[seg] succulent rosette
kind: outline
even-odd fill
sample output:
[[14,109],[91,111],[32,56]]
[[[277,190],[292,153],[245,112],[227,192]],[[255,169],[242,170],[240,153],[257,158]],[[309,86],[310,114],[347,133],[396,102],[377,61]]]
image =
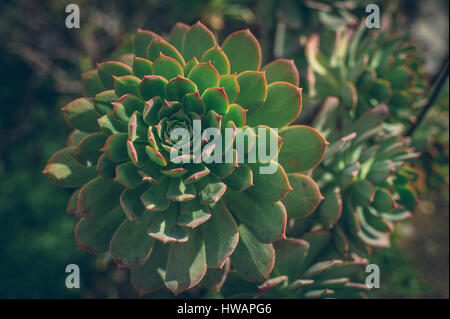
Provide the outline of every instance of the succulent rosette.
[[320,46],[320,34],[314,34],[309,38],[305,51],[309,66],[308,71],[309,96],[314,100],[323,101],[330,96],[339,97],[341,106],[350,112],[353,118],[358,118],[371,109],[383,103],[389,108],[391,121],[407,123],[415,120],[411,116],[411,109],[422,107],[427,86],[423,70],[424,59],[419,47],[412,42],[408,34],[390,34],[390,30],[370,30],[365,25],[365,21],[362,21],[358,28],[350,27],[338,29],[335,34],[333,46]]
[[365,284],[356,282],[359,274],[363,272],[368,262],[356,256],[350,260],[343,260],[333,252],[332,233],[324,228],[320,228],[304,234],[300,239],[286,239],[276,242],[274,245],[277,256],[273,272],[268,280],[260,284],[243,282],[241,278],[234,271],[229,274],[226,282],[221,288],[218,297],[233,298],[278,298],[289,299],[293,298],[310,299],[333,298],[366,298],[366,293],[370,288]]
[[[258,42],[249,30],[238,31],[228,36],[220,46],[212,32],[199,22],[193,26],[177,23],[166,39],[150,31],[138,30],[134,39],[133,53],[119,59],[98,64],[97,68],[82,75],[88,97],[75,100],[62,109],[67,122],[74,130],[65,149],[58,151],[49,161],[43,173],[56,185],[75,189],[66,209],[79,219],[75,232],[78,248],[95,254],[109,251],[118,266],[131,269],[132,283],[141,294],[151,293],[165,287],[178,294],[199,284],[203,278],[212,278],[225,267],[230,267],[248,281],[265,281],[270,274],[275,262],[275,252],[272,243],[285,237],[287,214],[282,201],[292,189],[288,174],[309,170],[318,165],[324,155],[327,143],[316,130],[305,126],[286,127],[297,118],[301,110],[301,94],[297,69],[291,60],[277,60],[261,68],[261,50]],[[308,196],[300,196],[312,210],[322,198],[313,180],[307,179]],[[204,133],[211,128],[224,135],[211,136]],[[276,142],[275,152],[267,146],[266,140]],[[174,134],[181,131],[187,132],[187,137]],[[269,175],[262,172],[270,167],[272,171]],[[249,154],[256,154],[252,161]]]
[[[410,141],[397,132],[392,132],[383,124],[388,115],[388,108],[383,104],[365,113],[346,130],[341,132],[342,137],[332,140],[322,163],[312,174],[324,195],[325,199],[312,215],[298,216],[291,230],[296,237],[318,226],[332,230],[334,248],[344,256],[350,256],[353,251],[362,256],[370,254],[372,247],[388,247],[390,243],[390,235],[393,231],[395,223],[409,218],[417,201],[416,191],[413,185],[418,177],[417,171],[408,165],[408,161],[421,155],[410,146]],[[337,131],[336,116],[340,101],[336,98],[328,98],[322,107],[313,125],[327,136]]]

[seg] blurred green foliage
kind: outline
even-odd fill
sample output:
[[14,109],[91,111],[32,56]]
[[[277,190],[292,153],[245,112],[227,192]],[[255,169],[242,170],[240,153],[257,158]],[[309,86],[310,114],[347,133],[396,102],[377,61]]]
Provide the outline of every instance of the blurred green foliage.
[[[0,197],[0,240],[2,244],[0,248],[0,271],[2,275],[0,286],[0,297],[74,297],[80,294],[76,291],[70,291],[65,288],[65,266],[71,262],[87,266],[88,258],[75,250],[75,242],[73,236],[74,219],[63,213],[70,192],[49,184],[41,172],[49,156],[65,142],[63,137],[68,131],[61,116],[54,114],[60,102],[60,95],[54,93],[54,87],[51,79],[36,80],[31,71],[19,58],[0,50],[0,62],[7,74],[16,74],[13,78],[2,77],[0,81],[2,106],[1,118]],[[27,83],[25,90],[21,91],[23,84]]]
[[432,289],[431,285],[425,281],[412,257],[408,255],[401,243],[401,229],[406,225],[399,225],[400,227],[392,237],[392,246],[388,249],[383,249],[375,252],[370,261],[370,263],[379,265],[381,274],[380,278],[380,288],[371,290],[370,298],[420,298],[429,293]]

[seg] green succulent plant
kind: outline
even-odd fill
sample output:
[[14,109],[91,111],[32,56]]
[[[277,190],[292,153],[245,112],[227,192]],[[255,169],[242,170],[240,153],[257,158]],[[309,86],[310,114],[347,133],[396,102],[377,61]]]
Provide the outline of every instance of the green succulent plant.
[[[319,34],[314,34],[309,38],[305,51],[309,66],[308,71],[309,96],[314,100],[323,102],[327,97],[332,96],[338,97],[341,105],[353,119],[357,119],[371,109],[383,103],[388,107],[392,122],[402,122],[408,124],[414,120],[411,110],[422,106],[427,86],[422,68],[424,60],[419,48],[411,41],[408,34],[390,34],[388,30],[377,31],[366,28],[364,20],[356,30],[352,27],[341,28],[336,31],[334,42],[334,46],[328,49],[321,49]],[[334,39],[328,39],[330,43]]]
[[445,185],[449,183],[449,171],[448,167],[449,159],[449,98],[448,79],[447,84],[441,91],[433,106],[426,115],[422,123],[417,126],[411,137],[413,146],[423,154],[413,163],[420,173],[420,177],[417,184],[421,194],[425,194],[433,190],[440,190]]
[[[332,230],[334,247],[344,256],[349,256],[353,251],[364,256],[371,252],[371,247],[388,247],[390,243],[389,237],[394,228],[394,223],[409,218],[418,199],[413,185],[419,176],[416,170],[407,165],[407,161],[420,155],[410,145],[409,139],[387,129],[384,123],[388,115],[388,109],[384,104],[368,111],[362,116],[346,131],[342,132],[342,137],[332,141],[320,166],[314,170],[312,176],[317,182],[325,198],[313,215],[293,216],[297,218],[291,232],[297,236],[319,225]],[[339,104],[338,98],[329,98],[324,104],[313,125],[327,136],[334,133],[330,128],[336,127]],[[288,195],[293,195],[296,190]]]
[[364,271],[368,261],[355,256],[353,259],[344,261],[335,255],[330,248],[332,236],[328,230],[321,228],[304,234],[301,239],[287,238],[278,242],[274,245],[277,258],[271,278],[261,284],[244,282],[235,272],[230,272],[223,286],[220,294],[216,297],[237,298],[305,298],[309,299],[328,298],[366,298],[366,292],[370,289],[367,285],[351,280],[358,280],[357,275]]
[[[290,176],[315,168],[322,159],[328,144],[318,131],[308,126],[289,126],[301,112],[301,93],[298,72],[292,61],[280,59],[261,67],[261,50],[258,42],[249,30],[238,31],[228,36],[219,47],[215,36],[199,22],[191,26],[177,23],[166,39],[150,31],[139,29],[134,37],[133,53],[124,55],[117,60],[99,63],[95,69],[82,75],[88,97],[76,99],[62,109],[66,121],[74,130],[69,138],[67,147],[53,154],[43,172],[55,185],[74,189],[66,210],[79,219],[75,232],[78,249],[96,254],[109,251],[118,266],[131,269],[131,282],[141,294],[151,293],[166,287],[176,294],[190,289],[204,280],[209,281],[230,266],[246,280],[262,282],[269,277],[275,262],[273,242],[284,238],[287,218],[284,202],[294,201],[285,196],[298,184],[308,192],[295,199],[304,203],[303,209],[313,210],[323,198],[313,180],[304,176],[292,183]],[[221,132],[229,128],[233,133],[231,141],[222,138],[212,139],[194,128],[198,122],[202,128],[214,128]],[[269,158],[261,156],[266,150],[260,140],[272,138],[279,143],[276,152]],[[187,131],[192,140],[186,141],[172,135],[177,128]],[[221,159],[231,157],[232,162],[206,161],[217,156]],[[271,174],[263,174],[261,168],[276,167]],[[257,153],[255,161],[249,160],[244,154]],[[187,147],[189,151],[181,153],[177,145]],[[237,138],[241,133],[245,139]]]

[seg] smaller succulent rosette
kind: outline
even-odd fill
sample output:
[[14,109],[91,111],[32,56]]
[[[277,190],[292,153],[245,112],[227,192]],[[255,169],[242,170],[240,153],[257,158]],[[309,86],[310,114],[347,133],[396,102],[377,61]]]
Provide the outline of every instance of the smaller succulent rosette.
[[367,260],[356,257],[350,260],[343,260],[332,251],[332,234],[323,227],[304,234],[301,239],[288,238],[274,243],[277,259],[270,279],[260,284],[243,282],[236,273],[230,272],[226,281],[216,297],[235,298],[274,298],[293,299],[353,298],[366,298],[370,289],[367,285],[354,281],[363,273],[368,263]]
[[68,147],[56,153],[50,160],[44,172],[51,181],[60,186],[75,188],[67,209],[80,219],[74,232],[80,249],[93,253],[109,251],[119,266],[132,269],[132,283],[141,294],[154,292],[165,287],[178,294],[195,286],[229,263],[248,281],[262,281],[268,278],[276,261],[272,242],[284,238],[287,218],[286,209],[281,201],[292,189],[287,174],[293,170],[307,170],[318,165],[324,154],[327,143],[317,131],[305,126],[286,127],[300,115],[301,97],[297,69],[291,60],[277,60],[260,69],[261,55],[259,43],[248,29],[228,35],[220,47],[211,31],[200,23],[190,26],[178,23],[166,39],[150,31],[138,30],[134,39],[133,53],[112,61],[98,64],[97,68],[84,74],[83,78],[89,98],[79,98],[61,109],[69,125],[75,129],[69,139]]
[[[314,170],[312,176],[317,182],[325,198],[320,204],[314,214],[301,216],[296,220],[291,233],[296,237],[318,225],[332,230],[333,243],[338,252],[348,257],[353,251],[363,256],[369,254],[372,247],[387,247],[391,244],[389,238],[394,228],[394,223],[409,218],[418,199],[413,185],[418,177],[417,172],[406,162],[420,156],[409,144],[409,140],[396,133],[390,133],[383,123],[388,115],[388,109],[384,104],[370,110],[345,131],[339,139],[332,141],[320,166]],[[329,98],[323,106],[314,126],[327,134],[327,129],[336,125],[333,121],[340,101],[335,98]]]
[[332,96],[338,97],[342,106],[350,112],[354,118],[358,118],[369,110],[383,103],[389,108],[390,115],[394,120],[409,123],[414,120],[411,116],[411,109],[422,107],[427,86],[423,70],[424,59],[419,47],[412,42],[408,34],[389,34],[389,30],[371,30],[367,28],[363,20],[358,28],[350,27],[336,31],[333,47],[329,50],[321,48],[319,34],[314,34],[309,38],[305,51],[309,66],[308,73],[309,94],[312,99],[324,102],[327,97]]

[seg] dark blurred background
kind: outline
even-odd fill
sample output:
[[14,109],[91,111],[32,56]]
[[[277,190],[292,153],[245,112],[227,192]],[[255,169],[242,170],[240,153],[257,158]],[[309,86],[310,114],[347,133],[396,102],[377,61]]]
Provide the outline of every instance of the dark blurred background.
[[[50,156],[64,145],[70,130],[65,123],[59,109],[73,99],[83,94],[80,82],[81,74],[114,53],[118,45],[140,27],[165,35],[177,21],[191,24],[199,20],[211,28],[220,40],[233,31],[249,27],[261,41],[265,61],[278,57],[294,58],[303,76],[306,65],[302,56],[301,38],[320,28],[315,10],[304,4],[312,1],[274,0],[251,0],[243,1],[221,0],[201,1],[197,0],[101,1],[36,1],[24,0],[4,1],[0,2],[0,243],[0,298],[47,298],[88,297],[109,298],[137,296],[129,284],[127,271],[116,269],[108,256],[93,256],[77,251],[73,234],[75,220],[64,212],[70,192],[52,185],[41,172]],[[426,194],[413,219],[395,232],[394,247],[374,254],[372,262],[381,265],[381,288],[372,293],[372,297],[395,298],[449,298],[448,163],[442,185]],[[341,1],[353,4],[353,13],[363,16],[365,3],[378,2],[382,10],[398,10],[402,16],[402,27],[410,32],[424,50],[427,59],[426,70],[430,79],[435,78],[448,54],[448,1]],[[70,3],[78,4],[81,12],[81,29],[70,29],[65,28],[65,6]],[[81,271],[81,289],[66,289],[65,284],[65,267],[69,264],[79,264]],[[294,39],[294,45],[280,44],[277,37],[285,28],[295,30],[298,38]],[[448,83],[444,103],[448,109]]]

